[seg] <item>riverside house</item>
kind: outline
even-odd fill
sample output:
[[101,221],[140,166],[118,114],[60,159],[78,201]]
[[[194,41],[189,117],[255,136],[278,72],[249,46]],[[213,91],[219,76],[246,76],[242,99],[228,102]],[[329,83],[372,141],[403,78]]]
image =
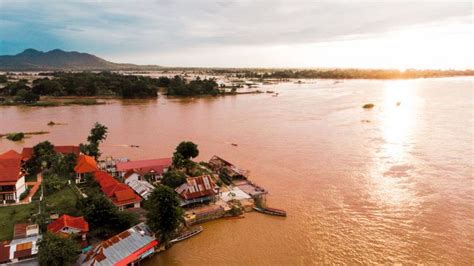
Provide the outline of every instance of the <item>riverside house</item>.
[[195,177],[188,177],[185,183],[175,189],[175,190],[179,195],[181,199],[181,206],[186,206],[191,204],[202,203],[208,202],[214,200],[215,196],[217,193],[217,187],[210,176],[206,175]]
[[98,266],[105,265],[139,265],[140,261],[149,256],[153,255],[158,244],[158,242],[146,224],[141,223],[96,245],[89,251],[80,255],[76,265],[94,265]]
[[160,180],[163,173],[165,173],[172,164],[172,158],[163,158],[159,159],[140,160],[134,161],[120,162],[116,164],[116,170],[122,180],[124,180],[127,173],[132,174],[137,176],[138,180],[144,180],[145,175],[149,175],[150,179],[152,182]]
[[49,224],[48,223],[47,230],[53,233],[64,237],[79,236],[81,240],[82,247],[85,247],[87,244],[87,234],[89,231],[89,225],[87,221],[82,217],[76,217],[64,214],[60,217]]
[[127,185],[118,181],[106,172],[102,171],[94,172],[94,177],[96,182],[100,185],[102,191],[112,202],[116,206],[121,210],[132,208],[139,208],[142,198],[139,196]]
[[[15,224],[13,238],[11,241],[6,241],[0,242],[0,265],[8,264],[25,265],[29,265],[27,261],[29,261],[37,255],[38,251],[38,242],[41,238],[41,235],[39,233],[39,226],[36,224]],[[35,265],[36,263],[31,264]]]
[[14,203],[18,203],[20,200],[20,196],[26,191],[25,174],[21,167],[21,162],[22,156],[14,150],[10,150],[0,155],[0,204]]
[[86,175],[88,174],[92,174],[98,171],[97,163],[93,157],[85,155],[81,155],[77,158],[77,162],[75,167],[74,170],[76,174],[76,183],[82,183],[86,181]]

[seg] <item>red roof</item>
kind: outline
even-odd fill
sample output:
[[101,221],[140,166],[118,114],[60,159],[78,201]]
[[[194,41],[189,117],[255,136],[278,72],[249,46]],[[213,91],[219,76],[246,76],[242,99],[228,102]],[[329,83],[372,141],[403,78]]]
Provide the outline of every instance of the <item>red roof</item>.
[[73,228],[78,230],[82,233],[85,233],[89,231],[89,227],[88,223],[82,216],[80,217],[75,217],[64,214],[56,220],[50,223],[47,227],[48,231],[55,233],[57,233],[61,231],[64,227]]
[[[72,153],[76,155],[79,155],[80,153],[80,149],[78,146],[70,145],[65,145],[63,146],[54,146],[54,150],[58,153],[64,154],[68,154]],[[21,155],[23,160],[27,160],[30,159],[33,154],[33,148],[29,147],[25,147],[24,149],[23,147],[22,153]]]
[[9,241],[2,241],[4,242],[0,242],[0,263],[5,263],[9,261],[10,259],[10,248]]
[[0,183],[7,185],[14,185],[23,174],[21,168],[21,155],[14,150],[10,150],[0,155]]
[[123,172],[134,169],[135,170],[142,174],[148,173],[152,171],[156,173],[157,174],[162,174],[165,168],[167,168],[171,166],[172,162],[172,158],[162,158],[160,159],[141,160],[135,161],[123,162],[117,163],[116,167],[118,172]]
[[186,182],[174,190],[182,197],[187,200],[198,198],[206,196],[214,195],[214,189],[216,186],[211,177],[207,175],[195,177],[189,177]]
[[117,206],[121,206],[133,203],[141,202],[142,198],[135,193],[130,187],[125,184],[121,183],[114,178],[109,174],[103,171],[98,172],[94,173],[95,180],[99,183],[104,194]]
[[98,171],[99,171],[97,164],[94,158],[90,156],[84,155],[80,155],[77,160],[77,163],[74,169],[75,172],[80,174],[85,173],[92,173]]

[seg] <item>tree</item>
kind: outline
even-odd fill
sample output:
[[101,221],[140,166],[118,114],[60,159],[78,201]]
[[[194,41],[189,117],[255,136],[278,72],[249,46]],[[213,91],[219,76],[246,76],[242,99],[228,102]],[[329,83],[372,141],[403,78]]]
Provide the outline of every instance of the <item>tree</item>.
[[172,164],[174,168],[179,169],[183,168],[185,166],[186,162],[185,158],[179,153],[174,151],[172,159]]
[[194,143],[190,141],[183,141],[177,146],[176,151],[178,153],[182,155],[184,159],[190,160],[189,159],[197,157],[199,154],[198,146]]
[[48,141],[44,141],[39,143],[33,147],[32,157],[25,163],[25,168],[29,175],[33,175],[37,173],[42,169],[46,169],[50,167],[53,162],[57,159],[56,153],[52,144]]
[[95,159],[99,158],[101,154],[99,147],[100,143],[101,143],[106,139],[108,131],[108,129],[106,126],[96,122],[93,128],[91,129],[90,134],[87,139],[89,143],[87,144],[80,144],[80,149],[82,153],[95,157]]
[[80,248],[73,239],[69,238],[64,238],[51,233],[47,233],[42,236],[44,237],[39,241],[38,259],[41,266],[57,266],[70,265],[76,262],[76,260],[80,252]]
[[180,206],[180,202],[176,193],[169,187],[162,185],[158,185],[152,193],[146,203],[146,207],[148,211],[146,215],[147,223],[151,230],[158,234],[160,241],[167,243],[171,238],[178,227],[183,220],[183,216],[184,212]]
[[38,101],[40,97],[36,94],[32,92],[28,89],[20,89],[16,94],[15,98],[14,99],[15,102],[30,103],[34,103]]
[[163,176],[161,182],[162,184],[171,188],[174,189],[176,188],[185,182],[186,182],[186,176],[182,173],[174,170],[170,170],[163,174]]
[[93,230],[99,235],[105,235],[122,231],[129,228],[138,222],[136,215],[129,213],[119,212],[116,206],[114,205],[100,193],[96,193],[88,196],[87,198],[80,198],[75,207],[81,211]]

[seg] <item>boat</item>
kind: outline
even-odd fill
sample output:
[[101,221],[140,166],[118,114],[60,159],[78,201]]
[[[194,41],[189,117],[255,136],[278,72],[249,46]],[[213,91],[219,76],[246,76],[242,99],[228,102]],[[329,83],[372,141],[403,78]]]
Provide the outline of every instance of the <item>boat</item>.
[[236,219],[242,219],[246,217],[243,215],[239,215],[237,216],[233,216],[225,217],[225,219],[233,220]]
[[174,243],[179,242],[194,236],[198,234],[203,231],[203,229],[200,225],[199,227],[193,229],[185,232],[181,234],[181,235],[174,239],[170,241],[170,243]]
[[286,217],[287,216],[286,211],[278,209],[272,208],[267,208],[269,207],[263,208],[257,207],[253,207],[253,209],[257,211],[262,213],[271,215],[280,216]]
[[238,145],[239,144],[233,143],[231,143],[231,145],[237,147]]

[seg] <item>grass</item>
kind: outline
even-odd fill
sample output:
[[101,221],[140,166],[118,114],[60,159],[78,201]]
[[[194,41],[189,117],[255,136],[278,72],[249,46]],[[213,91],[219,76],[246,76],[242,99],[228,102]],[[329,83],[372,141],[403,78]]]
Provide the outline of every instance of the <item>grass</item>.
[[27,222],[30,217],[38,211],[37,204],[35,203],[30,203],[32,204],[1,207],[0,208],[0,240],[12,239],[14,226],[17,223]]
[[76,208],[76,203],[78,199],[75,192],[68,185],[56,192],[45,197],[45,199],[42,203],[44,210],[48,213],[66,214],[73,215],[79,215],[79,211]]

